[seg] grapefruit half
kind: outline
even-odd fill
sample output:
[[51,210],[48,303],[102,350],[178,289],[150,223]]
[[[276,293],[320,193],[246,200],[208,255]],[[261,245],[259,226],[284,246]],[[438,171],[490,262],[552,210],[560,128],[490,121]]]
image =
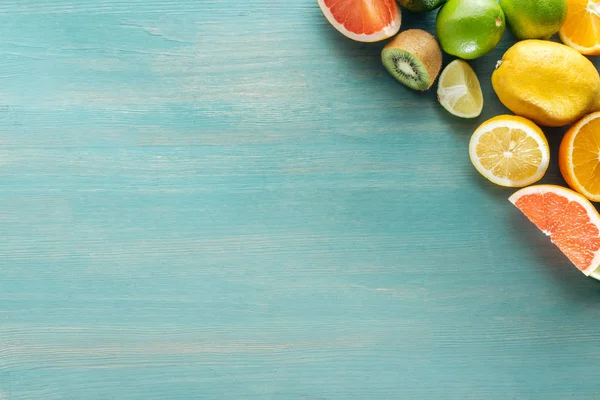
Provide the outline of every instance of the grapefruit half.
[[399,31],[401,23],[401,12],[395,0],[318,0],[319,5],[323,13],[329,22],[340,32],[347,37],[356,41],[365,42],[374,42],[386,39],[394,35]]
[[513,194],[509,199],[526,217],[548,236],[553,243],[562,251],[577,268],[587,276],[591,275],[596,278],[594,273],[600,264],[600,216],[595,208],[586,198],[572,190],[553,185],[534,185],[520,190]]

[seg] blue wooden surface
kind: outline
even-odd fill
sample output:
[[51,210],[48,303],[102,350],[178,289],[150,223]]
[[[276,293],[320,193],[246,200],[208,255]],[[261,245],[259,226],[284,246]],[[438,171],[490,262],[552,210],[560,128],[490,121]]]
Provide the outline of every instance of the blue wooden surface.
[[[0,400],[107,399],[535,399],[599,399],[600,285],[577,272],[505,199],[513,192],[489,185],[471,167],[466,150],[471,131],[484,119],[505,111],[491,90],[488,76],[512,38],[509,34],[495,52],[473,63],[483,85],[486,104],[483,115],[475,121],[456,120],[438,106],[434,93],[416,94],[395,83],[379,64],[380,44],[358,44],[345,39],[327,24],[314,0],[3,0],[0,4]],[[432,27],[432,17],[404,14],[404,27]],[[554,162],[544,182],[562,183]],[[562,130],[547,130],[555,154]]]

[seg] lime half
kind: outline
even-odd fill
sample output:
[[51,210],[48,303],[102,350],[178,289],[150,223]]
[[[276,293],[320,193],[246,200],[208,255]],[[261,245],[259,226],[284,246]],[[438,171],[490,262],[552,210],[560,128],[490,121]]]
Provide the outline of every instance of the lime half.
[[462,60],[457,59],[448,64],[441,74],[439,80],[437,93],[440,104],[453,115],[463,118],[473,118],[477,117],[481,114],[483,107],[483,96],[479,81],[475,73],[468,63]]

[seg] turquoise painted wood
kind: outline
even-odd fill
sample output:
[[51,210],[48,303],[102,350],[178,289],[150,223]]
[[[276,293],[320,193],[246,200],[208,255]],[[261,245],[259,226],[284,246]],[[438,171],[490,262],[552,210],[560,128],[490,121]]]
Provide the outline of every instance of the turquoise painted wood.
[[[471,167],[466,150],[471,131],[486,118],[505,112],[488,83],[495,62],[510,44],[510,33],[495,52],[472,63],[483,83],[486,105],[483,115],[475,121],[456,120],[438,106],[434,93],[416,94],[395,83],[379,64],[380,44],[358,44],[345,39],[327,24],[314,0],[54,0],[4,0],[0,5],[0,400],[277,399],[599,399],[600,284],[582,275],[506,201],[512,192],[489,185]],[[432,17],[404,14],[404,27],[432,27]],[[563,130],[547,130],[555,154]],[[544,182],[562,183],[554,162]]]

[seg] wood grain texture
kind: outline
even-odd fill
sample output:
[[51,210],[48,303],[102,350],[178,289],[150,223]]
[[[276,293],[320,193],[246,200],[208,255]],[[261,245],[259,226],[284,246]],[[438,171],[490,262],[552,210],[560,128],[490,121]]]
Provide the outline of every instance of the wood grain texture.
[[[506,200],[511,192],[488,185],[471,167],[466,148],[471,131],[486,118],[504,112],[488,82],[493,66],[512,40],[509,33],[496,51],[473,64],[482,81],[487,106],[477,121],[456,120],[438,106],[434,93],[417,94],[395,83],[379,63],[380,44],[359,44],[343,38],[327,24],[314,0],[5,0],[0,3],[0,400],[276,399],[599,399],[600,391],[595,372],[600,362],[600,285],[577,272]],[[432,16],[405,15],[404,27],[432,28]],[[562,183],[554,162],[544,182]],[[555,152],[563,130],[547,130]]]

